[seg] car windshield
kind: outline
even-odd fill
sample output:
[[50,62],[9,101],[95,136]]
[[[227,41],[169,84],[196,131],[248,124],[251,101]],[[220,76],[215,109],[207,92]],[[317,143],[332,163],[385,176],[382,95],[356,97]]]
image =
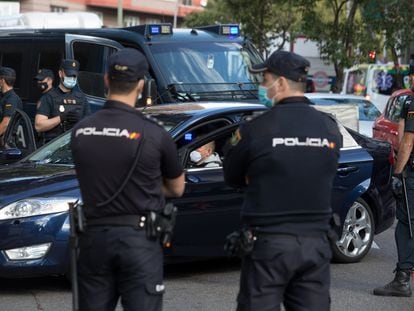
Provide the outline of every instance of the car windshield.
[[253,99],[257,97],[257,87],[260,77],[249,73],[248,67],[251,63],[255,64],[261,61],[259,57],[243,47],[240,43],[234,42],[178,42],[176,43],[168,42],[168,44],[155,44],[151,46],[152,54],[160,70],[163,74],[168,86],[168,90],[176,95],[178,94],[183,97],[187,97],[191,100],[238,99]]
[[[29,156],[22,160],[22,162],[33,162],[45,164],[50,164],[73,165],[72,154],[71,155],[70,145],[71,131],[69,131],[47,144],[43,146],[37,150]],[[179,125],[190,117],[190,115],[182,113],[180,114],[163,114],[159,112],[153,111],[147,111],[146,114],[149,114],[159,121],[159,124],[163,126],[166,131],[171,131]]]
[[351,104],[358,105],[359,115],[359,121],[375,121],[375,119],[381,115],[381,113],[374,104],[367,100],[362,99],[340,98],[310,98],[311,102],[317,105],[330,105]]
[[40,148],[33,153],[28,157],[22,160],[22,162],[33,162],[45,164],[52,164],[71,165],[73,164],[71,151],[70,148],[70,143],[71,131],[66,132],[66,133]]

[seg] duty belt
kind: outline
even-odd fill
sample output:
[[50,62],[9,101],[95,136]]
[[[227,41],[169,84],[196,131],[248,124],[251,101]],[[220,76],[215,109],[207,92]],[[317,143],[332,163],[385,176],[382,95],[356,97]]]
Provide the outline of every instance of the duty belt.
[[87,226],[130,226],[139,229],[143,229],[145,228],[145,224],[147,217],[146,215],[139,215],[133,214],[135,215],[128,215],[110,216],[99,218],[91,219],[87,219],[86,224],[87,222]]

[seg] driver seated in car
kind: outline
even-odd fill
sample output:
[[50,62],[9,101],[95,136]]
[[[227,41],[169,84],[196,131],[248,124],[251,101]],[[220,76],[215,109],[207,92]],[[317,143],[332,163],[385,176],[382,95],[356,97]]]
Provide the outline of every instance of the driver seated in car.
[[215,150],[215,143],[216,142],[212,141],[194,150],[190,153],[190,159],[192,163],[193,166],[200,167],[220,167],[222,166],[222,162],[219,155]]

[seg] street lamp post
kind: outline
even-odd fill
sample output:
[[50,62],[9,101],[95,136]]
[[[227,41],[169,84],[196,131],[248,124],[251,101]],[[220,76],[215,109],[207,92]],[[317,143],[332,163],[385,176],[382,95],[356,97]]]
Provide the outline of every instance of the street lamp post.
[[173,28],[176,28],[177,26],[177,20],[180,3],[180,0],[176,0],[176,4],[174,14]]
[[122,27],[123,25],[123,0],[118,0],[117,13],[117,21],[118,27]]

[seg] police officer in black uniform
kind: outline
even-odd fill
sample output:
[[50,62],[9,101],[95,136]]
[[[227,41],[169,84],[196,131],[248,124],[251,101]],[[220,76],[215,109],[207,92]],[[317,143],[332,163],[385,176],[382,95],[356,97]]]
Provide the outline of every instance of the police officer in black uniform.
[[[394,168],[394,177],[401,181],[403,171],[404,171],[407,190],[408,206],[404,206],[402,194],[397,199],[396,217],[398,221],[395,231],[395,235],[398,257],[398,261],[396,264],[394,279],[389,283],[383,286],[374,289],[374,295],[385,296],[391,296],[410,297],[412,293],[410,285],[410,279],[411,275],[414,271],[414,240],[410,235],[410,230],[409,221],[412,228],[414,225],[414,152],[413,148],[414,140],[414,96],[407,96],[402,108],[399,123],[399,137],[400,143],[399,145],[396,164]],[[414,68],[414,64],[411,60],[409,69],[411,88],[413,88]],[[410,213],[408,215],[407,207]]]
[[87,227],[86,233],[80,234],[78,268],[80,310],[114,310],[120,295],[124,310],[162,310],[163,278],[163,253],[159,240],[147,239],[144,222],[148,221],[147,212],[152,211],[159,213],[165,204],[165,196],[177,197],[182,195],[184,188],[184,173],[178,157],[176,146],[169,133],[155,122],[136,110],[134,106],[144,87],[144,76],[148,69],[148,64],[143,54],[134,49],[126,48],[115,53],[110,57],[108,73],[104,77],[109,90],[108,100],[101,110],[79,122],[73,129],[71,147],[84,205]]
[[[38,88],[42,94],[43,95],[49,92],[53,87],[54,75],[52,70],[45,68],[39,70],[37,74],[34,78],[35,81]],[[39,100],[38,105],[39,106],[40,105],[40,101]]]
[[48,92],[41,97],[37,108],[37,112],[35,118],[35,128],[38,133],[43,133],[44,137],[44,143],[58,136],[67,130],[72,128],[74,124],[82,118],[90,113],[90,107],[84,94],[77,88],[77,79],[79,68],[79,62],[71,59],[64,59],[61,64],[59,71],[60,83],[57,87]]
[[337,167],[342,138],[335,120],[310,106],[310,102],[304,95],[307,74],[310,64],[306,59],[294,53],[283,51],[276,51],[264,63],[253,66],[250,71],[263,74],[263,81],[259,88],[259,98],[262,103],[272,107],[269,111],[245,123],[234,135],[231,147],[224,159],[224,172],[226,182],[234,187],[245,188],[245,199],[241,214],[244,226],[250,229],[255,237],[252,251],[243,256],[238,304],[237,310],[279,310],[282,302],[287,310],[329,310],[330,265],[331,251],[327,235],[332,214],[331,205],[331,191]]
[[10,120],[14,113],[17,108],[22,110],[22,102],[19,96],[15,92],[13,88],[14,84],[16,80],[16,75],[15,70],[9,67],[0,67],[0,90],[2,94],[0,101],[0,147],[5,147],[4,135],[6,131],[9,124]]

